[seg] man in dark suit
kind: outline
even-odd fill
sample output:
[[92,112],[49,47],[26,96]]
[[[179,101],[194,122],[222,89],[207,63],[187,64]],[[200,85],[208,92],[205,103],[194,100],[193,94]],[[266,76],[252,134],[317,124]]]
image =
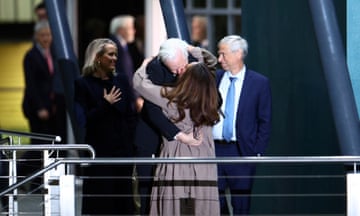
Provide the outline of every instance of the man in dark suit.
[[[54,65],[50,49],[52,38],[48,22],[46,20],[36,23],[34,29],[34,46],[26,53],[23,64],[24,64],[25,82],[25,90],[22,107],[25,117],[29,120],[30,126],[30,131],[36,133],[55,134],[55,124],[54,119],[56,112],[54,101],[53,81],[54,73]],[[40,144],[42,141],[38,140],[32,140],[32,143]]]
[[[217,157],[228,157],[251,156],[262,155],[268,145],[271,127],[271,94],[269,80],[264,76],[245,67],[244,59],[248,51],[248,46],[246,40],[236,35],[223,37],[218,44],[218,60],[224,70],[217,71],[217,80],[220,93],[224,102],[221,108],[224,114],[219,123],[214,126],[213,132]],[[229,187],[231,195],[231,203],[234,215],[245,215],[249,214],[250,206],[250,197],[253,180],[252,177],[255,173],[255,164],[218,164],[218,173],[219,179],[218,184],[220,196],[221,214],[228,214],[229,210],[226,203],[225,194],[225,189]]]
[[130,84],[132,82],[132,78],[135,71],[141,64],[144,58],[143,54],[139,50],[135,42],[135,35],[136,31],[135,26],[135,18],[130,15],[122,15],[114,17],[111,21],[110,26],[110,39],[116,43],[118,51],[118,59],[116,63],[116,73],[124,73],[128,76]]
[[[61,143],[63,144],[67,143],[67,123],[66,108],[64,90],[63,84],[61,79],[61,75],[58,64],[57,64],[56,60],[54,44],[52,43],[50,48],[50,52],[53,60],[53,71],[54,69],[53,78],[53,85],[52,83],[54,95],[53,100],[56,107],[56,113],[54,121],[55,121],[55,131],[54,135],[57,135],[61,137]],[[44,21],[48,21],[47,11],[45,2],[43,1],[36,5],[34,11],[38,21],[36,22]],[[66,154],[64,151],[61,155]]]
[[[139,51],[135,42],[134,43],[136,30],[135,29],[135,18],[130,15],[122,15],[114,17],[111,21],[110,26],[110,39],[114,41],[117,47],[118,57],[116,64],[116,72],[120,74],[125,74],[132,87],[132,81],[133,75],[135,71],[141,64],[144,58],[143,54]],[[129,112],[127,117],[128,119],[128,125],[132,132],[134,132],[139,119],[138,113],[142,108],[143,103],[143,99],[132,89],[132,93],[135,97],[135,102],[132,106],[132,112]],[[131,133],[130,137],[134,137],[135,135]]]
[[[25,78],[25,91],[22,106],[24,115],[28,120],[30,127],[30,132],[35,133],[51,134],[53,135],[57,134],[56,126],[58,111],[55,100],[55,94],[53,86],[53,81],[55,72],[53,59],[51,53],[50,48],[52,41],[52,37],[48,21],[43,20],[36,23],[34,29],[34,43],[31,49],[25,55],[23,63]],[[20,165],[19,175],[26,175],[41,167],[41,163],[37,161],[30,162],[29,161]],[[41,159],[41,153],[38,151],[27,151],[22,157],[25,159]],[[30,143],[35,144],[47,143],[42,140],[32,139]],[[33,183],[32,187],[37,187]],[[41,183],[39,180],[37,183]]]

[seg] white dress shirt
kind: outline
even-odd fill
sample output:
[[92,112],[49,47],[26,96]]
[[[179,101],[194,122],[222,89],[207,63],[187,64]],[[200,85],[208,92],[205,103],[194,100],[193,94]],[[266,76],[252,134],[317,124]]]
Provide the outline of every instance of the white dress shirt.
[[[233,134],[232,141],[236,141],[236,131],[235,129],[236,115],[238,108],[241,93],[244,79],[245,77],[246,66],[244,64],[244,66],[240,71],[240,72],[235,75],[233,75],[228,71],[225,72],[219,84],[218,88],[222,98],[223,102],[221,108],[222,113],[225,113],[225,103],[228,90],[231,83],[230,78],[231,77],[235,77],[237,78],[235,82],[235,95],[234,104],[235,102],[234,111]],[[222,132],[224,119],[224,118],[221,114],[220,116],[220,120],[213,128],[213,139],[224,140]]]

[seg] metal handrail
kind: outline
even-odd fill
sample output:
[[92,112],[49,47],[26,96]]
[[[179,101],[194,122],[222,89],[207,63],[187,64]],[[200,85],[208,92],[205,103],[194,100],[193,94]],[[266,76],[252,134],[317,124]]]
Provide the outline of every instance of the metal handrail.
[[[50,145],[43,144],[39,145],[28,145],[12,146],[0,145],[0,150],[10,150],[8,151],[17,150],[37,150],[41,151],[48,150],[86,150],[89,152],[92,159],[93,160],[95,157],[95,151],[92,146],[91,146],[87,144],[70,144]],[[60,160],[62,159],[57,158],[58,161],[51,163],[47,166],[28,177],[23,180],[16,183],[10,186],[2,192],[0,193],[0,197],[26,183],[39,176],[61,164],[64,163],[65,159]],[[87,161],[91,161],[91,160],[85,160]]]
[[245,157],[218,157],[214,158],[198,157],[187,157],[165,158],[104,158],[96,158],[95,160],[73,159],[63,159],[63,163],[73,163],[71,164],[82,163],[113,164],[127,164],[131,163],[138,164],[168,163],[233,163],[314,163],[312,162],[321,163],[360,163],[360,156],[249,156]]
[[4,150],[8,150],[10,151],[14,150],[19,151],[25,151],[29,150],[33,151],[36,150],[40,151],[49,150],[87,150],[90,154],[90,155],[93,160],[95,157],[95,151],[91,145],[85,144],[32,144],[30,145],[14,145],[10,146],[6,145],[0,145],[0,151]]
[[60,136],[54,135],[45,134],[39,133],[35,133],[21,132],[17,131],[7,130],[0,129],[0,134],[3,134],[17,136],[22,136],[30,138],[42,140],[49,141],[61,142],[62,138]]
[[316,163],[353,163],[355,173],[357,163],[360,163],[360,156],[252,156],[248,157],[227,157],[207,158],[189,157],[167,158],[99,158],[88,160],[90,159],[60,159],[52,163],[28,177],[8,187],[7,189],[0,193],[0,197],[11,191],[15,189],[21,185],[30,181],[38,176],[43,174],[48,171],[62,164],[144,164],[167,163],[198,163],[202,164],[207,163]]
[[4,138],[1,138],[0,140],[0,144],[3,144],[10,143],[10,138],[8,137]]
[[[143,164],[166,163],[201,163],[199,164],[208,163],[316,163],[353,163],[355,173],[357,163],[360,163],[360,156],[252,156],[248,157],[227,157],[207,158],[189,157],[167,158],[110,158],[82,159],[60,159],[52,163],[28,177],[10,186],[6,189],[0,193],[0,197],[10,192],[15,189],[21,185],[26,183],[52,169],[62,164],[131,164]],[[54,147],[54,145],[49,145]]]

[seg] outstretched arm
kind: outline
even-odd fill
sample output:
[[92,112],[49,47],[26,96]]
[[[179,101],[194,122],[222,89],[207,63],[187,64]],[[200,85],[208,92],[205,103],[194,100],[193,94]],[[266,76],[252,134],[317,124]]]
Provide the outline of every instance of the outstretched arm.
[[164,109],[167,109],[168,104],[167,106],[168,101],[167,99],[161,96],[161,92],[162,86],[156,85],[155,85],[148,79],[148,75],[146,71],[147,60],[145,60],[141,67],[136,71],[133,77],[133,86],[134,88],[141,96]]

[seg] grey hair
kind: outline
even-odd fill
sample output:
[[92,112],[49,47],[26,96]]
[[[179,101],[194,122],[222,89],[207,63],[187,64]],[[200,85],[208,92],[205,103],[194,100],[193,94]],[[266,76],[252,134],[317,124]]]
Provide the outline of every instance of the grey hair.
[[37,22],[36,23],[34,27],[34,34],[38,33],[39,31],[45,28],[50,28],[49,22],[46,20],[42,20]]
[[117,16],[112,19],[110,24],[110,28],[109,30],[110,34],[116,35],[117,30],[120,28],[124,27],[126,24],[126,23],[130,22],[134,23],[135,19],[133,16],[129,15],[119,15],[121,16]]
[[180,51],[183,55],[185,59],[188,59],[188,53],[187,49],[188,47],[188,43],[178,38],[170,38],[161,44],[158,56],[162,62],[165,62],[174,58],[177,54]]
[[223,44],[227,44],[232,52],[239,51],[237,50],[242,50],[243,52],[243,56],[245,57],[248,53],[248,44],[246,40],[240,36],[236,35],[228,35],[230,36],[226,36],[219,41],[218,45]]
[[107,38],[98,38],[100,39],[95,39],[88,45],[86,50],[85,53],[85,58],[84,65],[82,69],[82,75],[85,76],[92,75],[95,71],[97,66],[96,65],[96,57],[99,56],[103,55],[105,52],[105,45],[110,44],[116,47],[116,44],[111,40]]

